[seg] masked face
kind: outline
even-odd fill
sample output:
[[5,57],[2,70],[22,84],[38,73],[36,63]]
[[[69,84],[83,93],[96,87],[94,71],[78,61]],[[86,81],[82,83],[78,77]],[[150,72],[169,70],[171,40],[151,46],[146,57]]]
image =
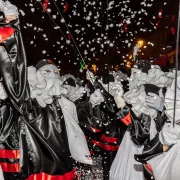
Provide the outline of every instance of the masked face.
[[58,69],[55,65],[46,65],[42,67],[38,70],[41,72],[41,73],[43,77],[45,77],[46,80],[51,79],[59,79],[60,77],[60,75]]
[[66,97],[67,96],[69,98],[74,95],[76,91],[76,87],[68,85],[63,85],[63,86],[67,91]]

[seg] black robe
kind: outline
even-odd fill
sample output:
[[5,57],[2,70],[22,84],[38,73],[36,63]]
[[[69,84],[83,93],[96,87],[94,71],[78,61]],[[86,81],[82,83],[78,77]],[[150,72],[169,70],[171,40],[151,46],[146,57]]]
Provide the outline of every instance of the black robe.
[[25,52],[19,27],[19,19],[12,21],[8,24],[4,23],[1,23],[0,34],[1,38],[0,43],[0,77],[8,97],[7,99],[1,100],[0,111],[0,137],[1,141],[0,142],[0,164],[4,173],[5,180],[19,180],[20,176],[19,172],[20,170],[19,159],[20,155],[19,148],[18,133],[17,128],[19,113],[18,111],[22,109],[25,96],[26,88],[26,72],[27,74],[26,67],[26,59]]
[[85,134],[87,136],[89,148],[94,155],[98,155],[100,154],[103,158],[103,168],[104,180],[109,179],[109,171],[118,149],[121,141],[126,129],[126,127],[117,116],[117,112],[119,112],[119,110],[116,105],[114,98],[108,93],[98,81],[95,81],[94,85],[94,89],[100,89],[103,97],[104,97],[104,102],[92,108],[92,106],[88,99],[80,99],[75,102],[77,108],[79,123]]
[[27,102],[26,107],[24,110],[24,116],[19,116],[19,124],[20,136],[21,168],[21,173],[24,179],[31,180],[65,180],[73,180],[75,177],[75,170],[73,167],[73,161],[69,149],[65,123],[62,111],[57,99],[54,99],[54,102],[50,105],[48,105],[44,108],[40,107],[35,98],[31,103]]
[[27,71],[26,56],[19,27],[19,21],[15,20],[8,24],[3,24],[0,30],[1,39],[0,50],[0,76],[8,97],[6,100],[2,100],[0,108],[0,136],[3,141],[0,141],[0,163],[4,172],[5,180],[34,180],[32,179],[41,180],[72,180],[75,176],[75,171],[73,168],[73,162],[71,158],[68,145],[65,125],[60,106],[56,101],[44,108],[42,108],[37,104],[36,100],[31,101],[29,94],[30,94],[27,81]]

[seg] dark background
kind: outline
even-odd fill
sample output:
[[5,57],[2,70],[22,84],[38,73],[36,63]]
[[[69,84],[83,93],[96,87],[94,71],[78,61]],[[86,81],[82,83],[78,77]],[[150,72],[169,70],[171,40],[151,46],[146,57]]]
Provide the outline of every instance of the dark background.
[[[175,36],[171,35],[170,29],[172,25],[171,16],[173,15],[177,16],[175,21],[177,24],[178,4],[178,0],[171,0],[167,1],[163,0],[147,0],[146,3],[152,3],[152,7],[145,7],[141,5],[142,0],[129,0],[129,3],[125,1],[114,0],[113,8],[109,10],[107,15],[107,3],[112,1],[100,0],[89,1],[73,0],[62,1],[58,0],[56,2],[66,22],[82,56],[86,63],[94,63],[101,67],[105,64],[113,65],[123,63],[126,58],[122,58],[128,54],[132,54],[133,48],[138,39],[143,39],[146,43],[149,41],[154,43],[153,47],[149,45],[143,51],[145,55],[140,57],[143,59],[155,58],[159,56],[160,53],[166,53],[174,48],[175,42]],[[37,1],[33,0],[9,0],[14,4],[26,15],[20,15],[22,33],[26,50],[28,61],[28,65],[35,65],[40,59],[47,58],[51,59],[60,66],[63,71],[70,71],[72,72],[79,71],[80,67],[79,62],[81,59],[71,38],[69,45],[66,41],[61,32],[68,38],[69,37],[65,23],[61,23],[61,17],[58,13],[53,0],[49,0],[48,8],[51,9],[50,16],[56,15],[56,19],[53,19],[56,24],[60,27],[60,30],[55,29],[52,21],[48,15],[43,12],[41,4]],[[124,32],[124,28],[115,26],[127,18],[131,19],[131,24],[129,24],[127,32]],[[163,11],[163,16],[157,29],[153,28],[158,20],[158,13],[161,8]],[[131,18],[135,11],[140,12],[143,7],[147,12],[147,16],[142,13],[138,14],[135,18]],[[114,44],[113,48],[106,44],[105,36]],[[66,1],[69,5],[67,12],[63,12]],[[85,19],[90,11],[92,14],[91,19],[87,20]],[[106,28],[107,24],[112,24],[115,25],[107,30]],[[139,31],[141,28],[146,30],[146,32]],[[126,41],[132,42],[129,47]],[[94,22],[99,21],[99,26]],[[157,19],[152,19],[154,15]],[[98,18],[94,19],[99,13]],[[163,5],[166,1],[167,5]],[[130,7],[132,11],[128,11]],[[140,22],[139,26],[136,24]],[[86,50],[87,54],[83,52]],[[97,4],[93,4],[94,1]],[[150,33],[149,30],[153,30]],[[166,46],[172,46],[169,48]]]

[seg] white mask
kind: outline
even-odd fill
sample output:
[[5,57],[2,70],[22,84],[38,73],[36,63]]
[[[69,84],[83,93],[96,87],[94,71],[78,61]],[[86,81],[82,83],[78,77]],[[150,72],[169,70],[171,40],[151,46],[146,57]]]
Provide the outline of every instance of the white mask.
[[46,80],[50,79],[48,78],[53,79],[59,79],[60,77],[60,75],[58,69],[55,65],[46,65],[42,67],[37,71],[40,71],[43,77],[45,77]]

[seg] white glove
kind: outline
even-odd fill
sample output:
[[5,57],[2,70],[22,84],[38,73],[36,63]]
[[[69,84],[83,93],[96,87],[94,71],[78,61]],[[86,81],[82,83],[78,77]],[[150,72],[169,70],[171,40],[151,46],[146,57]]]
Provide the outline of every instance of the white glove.
[[164,102],[165,102],[164,98],[159,96],[156,94],[152,93],[148,93],[148,97],[147,95],[145,99],[147,106],[148,106],[155,109],[159,111],[162,111],[164,106]]
[[2,10],[5,16],[5,17],[10,16],[14,16],[18,17],[19,15],[17,7],[9,2],[10,1],[3,2],[5,1],[0,0],[0,10]]
[[93,109],[96,105],[100,105],[102,101],[103,103],[104,99],[100,91],[100,89],[98,89],[92,94],[91,95],[89,101],[92,105]]
[[160,133],[159,137],[162,144],[169,146],[167,147],[173,146],[171,145],[178,143],[176,142],[180,141],[180,127],[179,125],[175,125],[175,126],[174,128],[172,124],[168,125],[167,123],[163,128],[161,132]]
[[118,108],[122,108],[120,109],[124,108],[125,104],[126,106],[125,100],[122,98],[121,94],[116,94],[118,95],[114,96],[114,99]]

